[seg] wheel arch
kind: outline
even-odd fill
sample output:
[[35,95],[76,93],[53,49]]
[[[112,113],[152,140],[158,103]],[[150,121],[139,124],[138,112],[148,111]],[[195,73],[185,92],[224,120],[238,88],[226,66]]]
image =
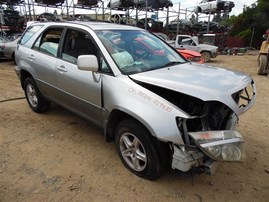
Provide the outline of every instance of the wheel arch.
[[22,88],[25,90],[24,87],[24,83],[26,79],[26,78],[31,77],[33,76],[29,73],[29,72],[25,70],[21,70],[20,75],[20,80]]
[[[106,134],[105,132],[106,140],[109,142],[113,141],[115,137],[115,131],[118,123],[125,119],[131,119],[139,123],[140,124],[151,134],[145,125],[140,121],[134,117],[127,113],[118,109],[114,109],[110,114],[108,120],[106,128]],[[152,134],[151,136],[153,136]]]
[[209,50],[201,50],[200,53],[202,54],[204,52],[208,52],[212,58],[212,52]]

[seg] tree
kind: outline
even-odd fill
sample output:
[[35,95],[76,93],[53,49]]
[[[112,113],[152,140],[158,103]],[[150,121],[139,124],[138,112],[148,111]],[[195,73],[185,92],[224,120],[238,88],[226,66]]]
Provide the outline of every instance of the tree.
[[[252,46],[258,48],[262,42],[263,41],[262,36],[265,32],[265,30],[269,28],[269,4],[268,0],[258,0],[257,3],[252,4],[250,8],[245,6],[244,7],[243,13],[236,17],[232,17],[227,21],[232,24],[231,25],[231,29],[229,33],[230,36],[236,36],[245,38],[249,45],[252,40]],[[253,40],[252,38],[253,35]]]

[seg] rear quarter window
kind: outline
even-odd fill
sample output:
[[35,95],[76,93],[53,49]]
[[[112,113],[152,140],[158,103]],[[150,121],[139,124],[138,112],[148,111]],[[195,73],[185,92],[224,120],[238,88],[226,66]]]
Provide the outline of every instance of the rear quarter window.
[[29,41],[30,38],[38,31],[44,26],[42,25],[32,25],[34,26],[30,26],[24,33],[20,41],[20,44],[24,45],[27,41]]
[[46,54],[49,55],[56,57],[60,40],[63,30],[63,28],[59,28],[53,27],[55,28],[48,28],[44,33],[39,36],[37,40],[33,46],[33,49]]

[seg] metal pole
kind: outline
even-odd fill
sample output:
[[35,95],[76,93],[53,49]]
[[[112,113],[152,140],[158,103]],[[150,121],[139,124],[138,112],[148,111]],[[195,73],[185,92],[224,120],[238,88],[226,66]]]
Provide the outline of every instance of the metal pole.
[[169,19],[169,7],[167,7],[167,11],[166,22],[166,27],[165,25],[166,29],[168,29]]
[[148,0],[146,0],[146,10],[145,23],[145,28],[147,31],[147,16],[148,4]]
[[179,33],[179,27],[180,13],[180,3],[179,3],[178,16],[177,26],[177,30],[176,35],[180,34]]
[[136,4],[136,15],[135,13],[136,19],[136,26],[138,26],[138,9]]
[[29,0],[28,0],[28,4],[29,14],[29,20],[32,21],[31,8],[31,4],[29,2]]
[[212,7],[210,3],[210,11],[208,17],[207,30],[207,35],[209,32],[209,27],[210,21],[211,11]]
[[250,49],[252,46],[253,38],[255,30],[255,25],[252,30],[252,34],[250,44]]
[[32,3],[33,7],[33,20],[36,20],[36,16],[35,11],[34,3]]
[[105,14],[104,5],[104,1],[102,1],[102,18],[103,22],[105,19],[104,12]]

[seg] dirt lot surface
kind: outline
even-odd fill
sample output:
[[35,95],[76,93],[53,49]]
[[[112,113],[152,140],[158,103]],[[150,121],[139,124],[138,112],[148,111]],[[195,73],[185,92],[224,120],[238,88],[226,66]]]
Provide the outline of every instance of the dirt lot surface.
[[18,80],[13,69],[14,63],[7,61],[0,61],[0,177],[0,201],[118,201],[233,201],[269,201],[269,77],[256,75],[257,54],[248,53],[242,56],[220,56],[209,64],[225,67],[245,72],[253,76],[257,86],[257,99],[253,108],[241,116],[237,130],[244,136],[247,156],[245,163],[220,163],[217,172],[211,176],[204,174],[196,174],[193,178],[188,174],[170,170],[166,174],[156,181],[149,181],[137,177],[124,168],[117,154],[114,143],[106,143],[100,129],[75,115],[58,106],[52,106],[51,110],[44,114],[35,114],[28,106]]

